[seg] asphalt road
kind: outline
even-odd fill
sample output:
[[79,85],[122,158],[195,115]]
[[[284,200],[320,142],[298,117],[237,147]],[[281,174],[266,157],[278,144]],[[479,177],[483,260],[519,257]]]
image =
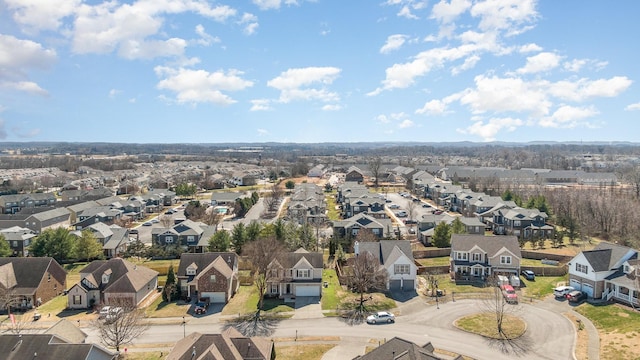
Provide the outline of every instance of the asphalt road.
[[[572,324],[560,313],[568,310],[561,306],[549,306],[544,302],[514,305],[514,313],[527,321],[527,331],[524,337],[506,347],[491,342],[482,337],[459,330],[453,326],[454,321],[463,316],[480,311],[486,306],[481,300],[462,300],[441,304],[438,309],[432,305],[427,305],[421,298],[415,298],[409,302],[399,306],[397,320],[395,324],[373,325],[362,324],[350,326],[339,319],[322,317],[301,319],[287,319],[276,324],[270,337],[340,336],[343,340],[337,347],[341,347],[333,359],[352,359],[351,354],[363,353],[366,345],[371,346],[370,339],[382,340],[396,336],[415,342],[421,346],[429,340],[437,348],[456,352],[479,360],[546,359],[572,359],[575,340],[575,331]],[[173,343],[184,335],[192,332],[215,333],[221,331],[222,323],[220,315],[212,315],[198,319],[188,319],[185,328],[181,324],[181,319],[176,319],[174,324],[153,324],[146,333],[136,340],[136,344],[160,344]],[[83,330],[89,334],[88,342],[99,342],[99,338],[93,329],[88,328]]]

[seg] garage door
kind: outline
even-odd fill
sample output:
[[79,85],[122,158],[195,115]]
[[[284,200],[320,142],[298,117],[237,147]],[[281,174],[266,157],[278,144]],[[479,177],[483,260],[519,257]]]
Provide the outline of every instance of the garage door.
[[295,291],[295,295],[298,296],[320,296],[320,286],[296,286]]
[[582,289],[583,292],[587,294],[590,298],[594,298],[593,297],[594,290],[592,285],[588,284],[583,284]]
[[413,290],[415,288],[415,284],[414,280],[404,280],[403,286],[405,291],[409,290]]
[[581,290],[582,288],[581,283],[579,281],[572,279],[571,280],[569,285],[575,289],[577,290]]
[[202,292],[199,297],[207,297],[210,299],[210,303],[226,303],[226,294],[223,292]]
[[396,291],[401,290],[401,280],[390,280],[389,283],[389,290],[392,291]]

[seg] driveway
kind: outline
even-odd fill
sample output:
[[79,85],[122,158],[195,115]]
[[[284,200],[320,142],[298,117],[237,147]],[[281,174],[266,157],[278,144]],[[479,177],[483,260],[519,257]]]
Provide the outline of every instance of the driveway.
[[319,297],[296,297],[295,302],[295,312],[292,318],[295,319],[304,319],[323,318],[323,316]]

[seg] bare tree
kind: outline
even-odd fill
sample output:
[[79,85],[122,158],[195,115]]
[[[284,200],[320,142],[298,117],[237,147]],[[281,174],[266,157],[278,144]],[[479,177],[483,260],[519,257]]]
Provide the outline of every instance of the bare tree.
[[243,249],[243,254],[247,256],[251,264],[254,283],[259,295],[259,300],[258,307],[255,318],[259,318],[263,305],[264,296],[266,292],[268,283],[278,275],[275,271],[271,271],[270,266],[273,261],[281,257],[284,252],[284,247],[283,243],[272,236],[265,238],[259,238],[245,245]]
[[276,213],[281,202],[284,197],[284,192],[281,187],[278,186],[278,184],[274,184],[268,188],[268,195],[263,197],[265,206],[266,212],[270,214]]
[[99,332],[102,343],[106,346],[114,348],[119,352],[121,346],[128,344],[144,333],[148,329],[149,325],[144,318],[144,310],[136,308],[137,307],[124,299],[121,301],[117,301],[112,310],[104,319],[98,319],[94,320],[93,325]]
[[503,326],[506,316],[515,312],[519,308],[507,302],[507,300],[503,294],[496,274],[494,274],[487,279],[487,285],[491,287],[491,292],[484,302],[485,310],[493,315],[495,320],[495,324],[498,336],[502,339],[509,339],[509,335],[505,333]]
[[215,226],[216,231],[218,229],[218,225],[224,220],[224,214],[218,212],[214,207],[210,207],[205,210],[203,217],[202,216],[201,221],[210,226]]
[[379,241],[379,240],[378,236],[373,233],[371,229],[365,228],[361,228],[356,236],[355,241],[362,242],[375,242]]
[[417,203],[411,200],[407,200],[407,202],[406,206],[408,218],[411,220],[415,220],[416,211],[417,207]]
[[170,215],[161,215],[159,219],[160,224],[165,228],[171,228],[173,221]]
[[379,260],[369,252],[366,251],[356,255],[352,266],[347,269],[348,283],[350,288],[359,294],[359,303],[355,312],[363,314],[366,312],[365,302],[368,300],[363,296],[366,292],[385,289],[388,276],[386,269],[380,266]]
[[375,188],[378,188],[379,184],[379,178],[381,171],[382,159],[379,155],[368,159],[368,163],[369,169],[372,175],[375,179],[374,184]]

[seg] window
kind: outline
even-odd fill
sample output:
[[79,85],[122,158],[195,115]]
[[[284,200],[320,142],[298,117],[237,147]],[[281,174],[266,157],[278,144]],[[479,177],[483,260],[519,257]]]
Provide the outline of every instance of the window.
[[197,269],[190,267],[186,269],[186,274],[189,275],[196,275],[196,270]]
[[394,267],[394,274],[409,274],[410,270],[410,266],[407,264],[395,264]]
[[481,255],[483,254],[477,253],[473,253],[472,255],[474,263],[475,262],[480,262],[481,260]]
[[173,237],[171,236],[166,236],[165,239],[165,243],[173,243],[174,241]]
[[500,259],[500,264],[510,264],[512,263],[511,258],[511,256],[501,256]]
[[577,263],[576,264],[576,268],[575,268],[577,272],[580,272],[586,274],[588,273],[588,267],[589,266]]
[[273,294],[277,294],[279,291],[278,284],[271,284],[271,289],[270,293]]
[[12,247],[17,248],[18,246],[18,241],[12,241]]
[[195,242],[195,236],[191,235],[189,236],[187,236],[187,242],[191,243],[194,242]]
[[521,226],[521,222],[519,220],[515,220],[513,223],[514,228],[515,227],[519,227]]
[[311,276],[311,270],[309,269],[298,269],[297,272],[297,277],[300,278],[310,278]]
[[468,253],[464,252],[456,252],[457,260],[467,260],[468,258]]
[[81,295],[73,295],[73,300],[72,300],[74,305],[78,305],[82,304],[82,299]]
[[214,274],[215,275],[210,275],[210,282],[216,282],[216,275]]

